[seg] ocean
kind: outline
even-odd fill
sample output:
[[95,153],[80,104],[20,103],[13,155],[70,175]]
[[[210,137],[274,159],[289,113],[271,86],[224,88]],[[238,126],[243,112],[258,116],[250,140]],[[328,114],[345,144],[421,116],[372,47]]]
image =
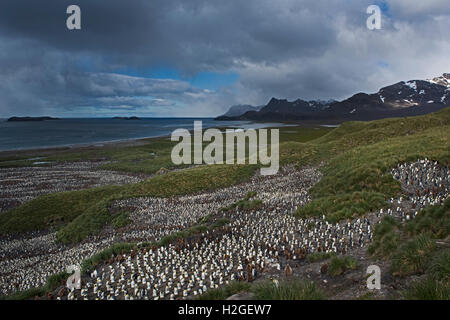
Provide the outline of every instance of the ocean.
[[245,129],[252,128],[283,126],[283,124],[277,123],[253,123],[246,121],[216,121],[211,118],[143,118],[139,120],[128,120],[104,118],[99,118],[79,119],[71,118],[67,119],[27,122],[7,122],[5,118],[0,120],[0,151],[54,147],[65,146],[72,146],[90,144],[98,144],[117,141],[121,141],[170,135],[172,131],[178,128],[193,129],[194,120],[202,120],[203,124],[203,128],[233,126]]

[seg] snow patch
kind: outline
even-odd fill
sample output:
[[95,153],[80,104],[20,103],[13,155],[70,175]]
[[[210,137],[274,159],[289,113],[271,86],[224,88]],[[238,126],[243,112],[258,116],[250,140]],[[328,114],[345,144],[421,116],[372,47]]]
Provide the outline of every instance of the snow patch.
[[450,80],[443,76],[439,77],[438,77],[431,79],[426,80],[430,83],[439,85],[444,86],[450,87]]
[[409,81],[405,83],[405,85],[416,91],[417,91],[417,86],[416,81]]
[[358,110],[355,108],[349,112],[351,113],[349,114],[352,114],[356,112]]

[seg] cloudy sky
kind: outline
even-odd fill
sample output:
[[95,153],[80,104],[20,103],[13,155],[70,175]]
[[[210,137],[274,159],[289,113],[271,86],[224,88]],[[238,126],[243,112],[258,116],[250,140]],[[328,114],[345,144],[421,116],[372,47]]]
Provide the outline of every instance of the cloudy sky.
[[[450,71],[450,0],[444,0],[210,0],[57,0],[1,0],[0,5],[0,117],[50,115],[64,117],[101,117],[115,115],[161,116],[216,116],[235,104],[263,105],[272,97],[292,99],[342,99],[360,91],[375,92],[381,87],[402,80],[431,78]],[[367,30],[367,7],[372,4],[380,5],[383,13],[381,30]],[[76,3],[81,9],[81,30],[68,30],[66,26],[66,7]]]

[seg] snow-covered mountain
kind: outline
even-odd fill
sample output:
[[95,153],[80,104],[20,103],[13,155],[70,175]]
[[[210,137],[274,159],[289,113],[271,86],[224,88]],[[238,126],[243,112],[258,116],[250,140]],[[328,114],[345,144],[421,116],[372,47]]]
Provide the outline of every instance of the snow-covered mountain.
[[450,105],[450,74],[445,72],[442,76],[427,80],[416,80],[402,81],[382,88],[376,93],[371,94],[363,93],[358,93],[349,98],[342,101],[307,101],[300,99],[291,102],[285,99],[272,98],[269,103],[258,111],[250,110],[238,116],[223,116],[216,119],[221,120],[272,120],[286,121],[309,120],[334,120],[338,121],[357,120],[368,120],[391,117],[418,115],[436,111]]

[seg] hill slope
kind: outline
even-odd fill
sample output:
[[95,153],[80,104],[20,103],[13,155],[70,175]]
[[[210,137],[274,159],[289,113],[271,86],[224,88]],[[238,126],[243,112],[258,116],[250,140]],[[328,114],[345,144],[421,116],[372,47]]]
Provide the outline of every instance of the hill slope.
[[[438,112],[423,116],[397,119],[387,119],[369,122],[349,122],[314,140],[304,143],[294,141],[284,134],[280,147],[280,164],[316,165],[325,162],[323,169],[324,177],[311,191],[314,199],[300,215],[330,214],[330,220],[337,220],[364,213],[366,209],[374,209],[383,205],[383,200],[400,193],[400,185],[386,172],[398,163],[427,157],[446,165],[450,164],[450,107]],[[62,228],[59,234],[61,240],[65,242],[79,241],[100,229],[114,217],[108,213],[109,203],[115,199],[149,196],[167,196],[193,193],[227,186],[249,179],[255,170],[255,166],[202,166],[197,168],[189,169],[155,177],[144,182],[132,185],[104,187],[78,191],[58,193],[38,197],[19,207],[3,213],[0,217],[0,233],[21,232],[52,227]],[[352,211],[344,210],[337,215],[333,208],[340,205],[345,206],[352,205]],[[350,198],[358,202],[356,207],[348,202]],[[58,225],[51,224],[52,221],[59,221]]]
[[239,116],[233,116],[225,115],[215,119],[220,120],[235,120],[282,121],[296,121],[305,120],[341,122],[355,120],[373,120],[391,117],[399,117],[421,115],[437,111],[450,105],[450,73],[430,80],[411,80],[406,82],[402,81],[392,85],[384,87],[374,94],[358,93],[349,98],[342,101],[332,101],[328,102],[296,100],[291,102],[285,99],[272,98],[269,103],[258,111],[251,110]]

